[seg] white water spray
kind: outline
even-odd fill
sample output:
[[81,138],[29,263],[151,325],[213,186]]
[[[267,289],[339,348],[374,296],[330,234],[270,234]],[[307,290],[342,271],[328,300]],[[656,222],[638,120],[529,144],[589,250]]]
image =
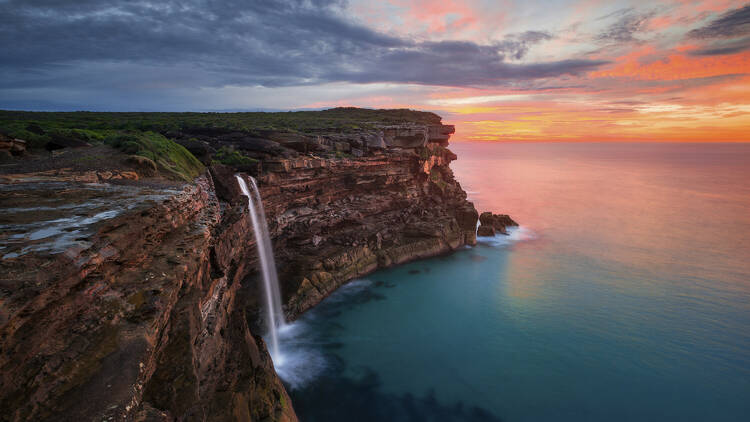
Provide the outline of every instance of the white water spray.
[[249,189],[245,179],[238,174],[236,178],[243,193],[248,199],[248,207],[255,235],[256,243],[261,266],[261,271],[265,289],[267,318],[267,328],[269,332],[272,358],[276,365],[280,364],[281,356],[279,351],[278,336],[278,330],[286,324],[282,312],[280,291],[277,272],[265,214],[261,198],[255,179],[249,176],[251,190]]

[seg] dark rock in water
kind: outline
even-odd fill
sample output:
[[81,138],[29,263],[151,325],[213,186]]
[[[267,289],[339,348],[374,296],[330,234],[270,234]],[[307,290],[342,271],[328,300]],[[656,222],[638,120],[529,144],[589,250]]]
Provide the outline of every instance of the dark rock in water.
[[488,258],[480,255],[471,255],[470,257],[471,261],[476,262],[482,262],[486,260]]
[[512,218],[507,215],[503,214],[494,214],[490,212],[483,212],[479,217],[480,224],[481,224],[480,228],[483,226],[489,226],[493,228],[498,233],[507,235],[506,227],[514,227],[519,225]]
[[490,212],[484,212],[479,216],[479,220],[481,224],[485,225],[501,226],[505,227],[512,226],[519,226],[509,215],[503,214],[494,214]]
[[413,275],[415,275],[421,273],[421,271],[416,269],[412,269],[414,270],[410,270],[409,269],[408,274]]
[[494,236],[496,232],[493,226],[489,225],[480,225],[478,229],[477,230],[477,236],[484,236],[482,237],[490,236]]

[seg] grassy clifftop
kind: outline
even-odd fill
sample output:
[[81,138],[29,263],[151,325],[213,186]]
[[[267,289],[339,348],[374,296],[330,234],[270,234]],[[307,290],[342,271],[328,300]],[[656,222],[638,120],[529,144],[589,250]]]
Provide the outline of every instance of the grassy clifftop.
[[441,124],[441,117],[433,113],[404,109],[383,109],[379,110],[348,107],[340,107],[319,111],[218,113],[125,112],[121,113],[109,112],[46,112],[0,111],[0,131],[14,137],[29,140],[36,144],[48,141],[54,136],[71,135],[87,140],[103,139],[114,132],[129,131],[167,133],[173,131],[196,129],[223,129],[240,131],[273,130],[305,133],[326,130],[345,132],[368,128],[374,124],[400,124],[404,123]]
[[[99,145],[109,145],[127,154],[143,156],[153,161],[163,171],[184,180],[190,180],[203,170],[203,164],[185,148],[174,141],[182,132],[201,133],[208,135],[224,132],[241,132],[256,134],[266,131],[309,134],[322,133],[347,133],[370,129],[376,126],[412,123],[433,125],[441,123],[441,117],[433,113],[402,109],[377,110],[346,107],[341,107],[319,111],[214,113],[126,112],[50,112],[0,111],[0,133],[11,137],[25,140],[29,149],[53,149],[72,146]],[[232,150],[218,150],[215,159],[228,164],[241,164],[251,160]]]

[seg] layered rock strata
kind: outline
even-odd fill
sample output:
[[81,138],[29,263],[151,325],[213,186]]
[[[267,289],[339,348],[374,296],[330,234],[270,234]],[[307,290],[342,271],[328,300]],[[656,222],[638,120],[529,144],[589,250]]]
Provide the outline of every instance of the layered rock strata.
[[461,246],[475,244],[476,211],[455,179],[448,165],[456,156],[440,145],[426,145],[418,150],[364,157],[356,160],[322,160],[306,159],[274,163],[261,178],[261,190],[275,242],[275,246],[288,318],[292,319],[317,303],[346,281],[366,274],[376,269],[449,252]]
[[[297,420],[284,388],[276,375],[262,339],[249,331],[246,305],[253,294],[241,281],[256,268],[254,245],[244,208],[222,206],[216,197],[211,179],[203,176],[180,191],[153,192],[151,200],[106,196],[112,210],[121,207],[128,210],[108,219],[79,224],[75,242],[63,243],[63,252],[48,248],[28,252],[17,251],[0,261],[2,269],[0,281],[0,396],[1,420],[14,421],[37,420],[265,420],[293,421]],[[94,188],[70,182],[66,189],[88,191]]]
[[[379,268],[448,252],[476,242],[477,213],[454,178],[448,164],[457,157],[446,148],[452,125],[389,125],[353,134],[275,134],[254,138],[225,132],[203,134],[189,142],[210,152],[231,144],[259,159],[257,166],[241,168],[215,164],[194,182],[176,187],[147,184],[154,168],[141,165],[92,173],[66,169],[45,170],[32,175],[7,174],[1,179],[4,204],[17,211],[1,223],[8,232],[0,266],[0,420],[199,420],[294,421],[297,417],[260,336],[258,269],[253,232],[248,220],[246,199],[241,196],[233,174],[239,170],[248,171],[258,178],[277,258],[287,318],[292,320],[347,281]],[[59,221],[76,221],[74,227],[60,227]]]

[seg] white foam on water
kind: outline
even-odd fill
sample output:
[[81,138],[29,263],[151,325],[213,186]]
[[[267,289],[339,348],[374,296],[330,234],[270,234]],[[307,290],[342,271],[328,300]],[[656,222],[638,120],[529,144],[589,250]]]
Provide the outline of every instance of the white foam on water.
[[508,235],[498,234],[491,236],[477,236],[477,243],[494,247],[504,247],[521,241],[532,240],[538,236],[529,228],[522,226],[512,227],[507,228]]
[[327,368],[327,361],[320,348],[308,337],[313,328],[309,326],[309,321],[300,320],[286,325],[279,330],[279,340],[285,345],[279,355],[274,358],[274,365],[277,373],[283,381],[293,389],[302,388],[318,377]]
[[[277,373],[280,377],[290,388],[295,389],[303,388],[322,374],[329,365],[322,348],[324,345],[312,335],[315,329],[309,326],[315,323],[314,311],[294,322],[285,324],[278,329],[278,339],[284,346],[278,356],[274,357],[274,365]],[[354,295],[372,286],[372,281],[365,279],[356,279],[338,288],[332,295],[325,299],[327,303],[346,302]]]

